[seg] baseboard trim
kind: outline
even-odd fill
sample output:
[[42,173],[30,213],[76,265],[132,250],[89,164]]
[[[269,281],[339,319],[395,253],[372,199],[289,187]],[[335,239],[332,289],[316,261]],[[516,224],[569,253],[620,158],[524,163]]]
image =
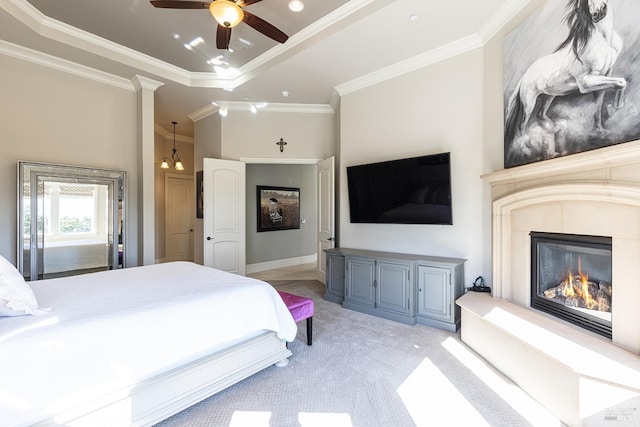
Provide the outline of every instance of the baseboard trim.
[[317,260],[317,253],[312,255],[271,261],[261,263],[249,264],[246,265],[246,274],[251,274],[274,269],[287,267],[309,263],[316,262]]

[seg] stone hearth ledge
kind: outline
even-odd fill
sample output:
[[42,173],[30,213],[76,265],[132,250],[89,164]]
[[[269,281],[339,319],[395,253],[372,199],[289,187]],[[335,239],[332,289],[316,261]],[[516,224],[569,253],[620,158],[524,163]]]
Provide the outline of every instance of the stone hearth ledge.
[[609,340],[542,313],[484,293],[468,292],[456,301],[461,308],[462,318],[461,338],[464,342],[561,420],[570,426],[599,426],[613,422],[617,425],[640,425],[640,361],[635,354],[611,344]]

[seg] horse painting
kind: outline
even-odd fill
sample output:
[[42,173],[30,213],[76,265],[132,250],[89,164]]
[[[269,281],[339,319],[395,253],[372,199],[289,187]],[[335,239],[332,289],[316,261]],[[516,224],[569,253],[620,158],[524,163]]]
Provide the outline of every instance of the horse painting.
[[[567,0],[566,13],[563,21],[568,27],[568,34],[552,53],[538,58],[523,73],[512,92],[506,104],[505,121],[505,167],[515,166],[523,163],[555,157],[580,150],[567,148],[567,131],[572,125],[571,116],[557,113],[552,117],[548,112],[558,97],[581,96],[581,106],[587,102],[592,104],[588,110],[593,112],[591,126],[585,133],[604,133],[606,120],[625,106],[625,91],[628,79],[611,75],[623,48],[623,40],[614,29],[612,8],[609,0]],[[613,93],[604,106],[606,92]]]

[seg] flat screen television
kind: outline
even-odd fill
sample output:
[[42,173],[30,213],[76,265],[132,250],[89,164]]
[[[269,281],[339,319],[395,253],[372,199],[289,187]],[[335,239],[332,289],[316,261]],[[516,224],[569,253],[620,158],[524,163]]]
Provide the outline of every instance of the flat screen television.
[[350,212],[350,222],[355,223],[433,224],[452,224],[450,152],[347,167],[348,192]]

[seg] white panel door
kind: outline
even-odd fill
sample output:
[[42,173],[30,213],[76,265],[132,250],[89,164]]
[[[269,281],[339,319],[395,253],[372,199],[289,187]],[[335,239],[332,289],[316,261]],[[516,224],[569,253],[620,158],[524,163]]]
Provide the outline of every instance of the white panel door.
[[193,224],[195,212],[193,193],[194,182],[192,177],[172,175],[166,175],[165,180],[165,258],[169,261],[193,261]]
[[319,280],[326,284],[326,255],[324,250],[335,247],[335,211],[334,207],[335,199],[334,174],[334,156],[321,161],[317,165],[318,197],[318,211],[317,258],[317,275]]
[[236,161],[205,158],[203,162],[204,230],[204,265],[233,273],[245,275],[245,240],[246,236],[245,223],[245,163]]

